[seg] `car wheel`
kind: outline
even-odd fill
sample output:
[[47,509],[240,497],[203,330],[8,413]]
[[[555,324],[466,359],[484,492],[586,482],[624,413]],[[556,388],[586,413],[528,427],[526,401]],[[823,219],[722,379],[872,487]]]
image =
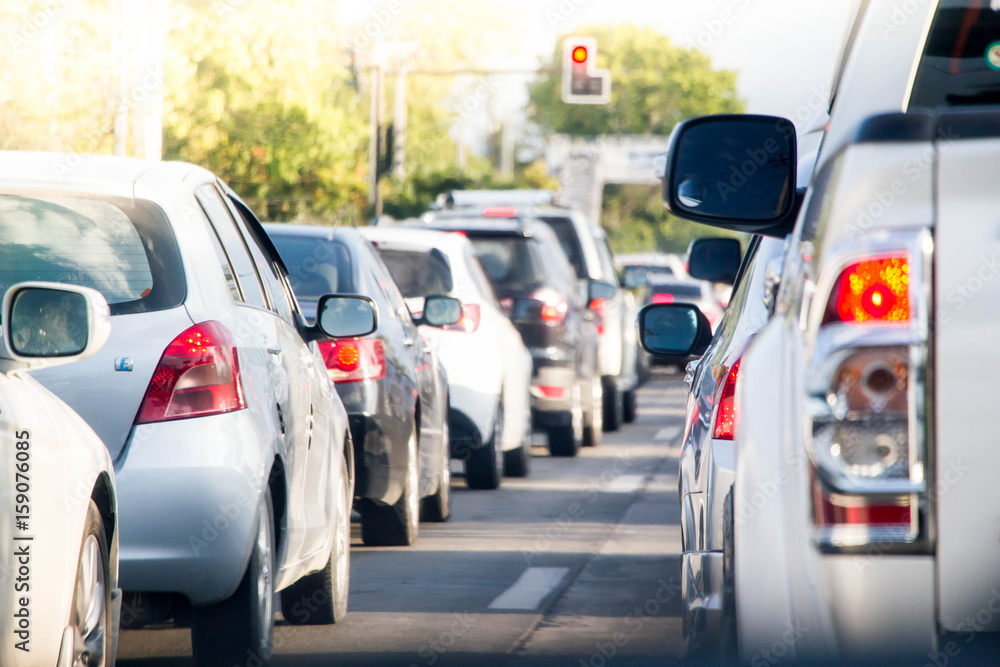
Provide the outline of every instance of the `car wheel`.
[[587,447],[597,447],[600,443],[604,420],[604,391],[602,383],[599,378],[595,377],[592,381],[591,402],[592,409],[590,415],[589,423],[584,429],[582,446]]
[[73,647],[72,666],[95,667],[114,663],[111,653],[112,616],[111,595],[111,574],[108,539],[97,505],[91,500],[86,517],[84,535],[79,558],[70,619],[73,632]]
[[623,393],[623,421],[626,423],[633,423],[637,417],[637,390],[634,388]]
[[504,424],[504,408],[502,400],[498,405],[492,434],[488,442],[473,451],[465,464],[466,481],[469,488],[490,490],[498,488],[501,484],[504,462],[504,455],[502,449],[502,436]]
[[222,602],[194,609],[192,614],[191,637],[195,664],[205,667],[214,667],[221,665],[244,664],[250,657],[254,658],[254,664],[269,665],[272,652],[274,621],[272,605],[274,589],[274,525],[273,506],[270,491],[266,489],[259,508],[256,535],[247,570],[235,593]]
[[361,507],[361,529],[363,543],[368,546],[410,546],[417,540],[419,525],[420,499],[419,494],[419,464],[417,446],[416,418],[407,444],[408,450],[408,462],[403,491],[398,501],[393,505],[380,505],[370,502]]
[[526,431],[522,439],[521,446],[514,450],[504,452],[504,472],[505,476],[516,477],[526,477],[529,475],[532,456],[531,448],[532,444],[532,430],[531,420],[529,416]]
[[603,396],[603,430],[606,432],[615,432],[621,427],[622,407],[621,395],[613,378],[605,378]]
[[333,518],[332,536],[333,542],[329,559],[323,570],[304,576],[280,592],[281,605],[284,619],[294,625],[328,625],[343,621],[347,613],[349,585],[350,551],[350,509],[352,501],[348,489],[349,474],[346,459],[342,464],[340,481],[337,488],[337,503]]
[[571,424],[547,428],[548,448],[552,457],[573,457],[577,455],[582,445],[583,433],[583,425],[582,402],[579,396],[579,391],[577,388],[574,402],[574,406],[571,412]]
[[450,437],[447,419],[445,419],[442,427],[441,464],[438,487],[435,494],[423,499],[421,519],[437,523],[447,521],[450,516]]

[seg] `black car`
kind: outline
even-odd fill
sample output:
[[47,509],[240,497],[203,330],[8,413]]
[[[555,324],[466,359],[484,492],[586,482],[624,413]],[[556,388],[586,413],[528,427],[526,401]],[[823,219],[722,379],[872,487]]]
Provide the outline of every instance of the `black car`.
[[417,223],[420,227],[463,233],[470,240],[485,271],[492,281],[501,305],[511,318],[533,358],[533,376],[531,389],[532,415],[534,427],[547,433],[550,452],[555,456],[576,456],[580,445],[595,445],[601,430],[601,380],[598,370],[598,340],[596,315],[588,306],[586,288],[579,283],[575,272],[562,250],[555,234],[549,226],[532,218],[513,216],[487,216],[460,210],[426,215]]
[[[362,539],[366,545],[410,545],[416,540],[422,497],[424,519],[443,521],[450,515],[450,475],[447,436],[447,380],[435,354],[427,349],[393,280],[370,243],[352,228],[272,224],[264,226],[289,270],[291,285],[307,319],[314,316],[318,296],[329,293],[365,295],[375,302],[378,328],[372,335],[320,345],[328,372],[348,413],[355,454],[356,477],[355,506],[361,515]],[[432,324],[455,324],[461,315],[458,300],[436,296],[455,308],[453,319]]]

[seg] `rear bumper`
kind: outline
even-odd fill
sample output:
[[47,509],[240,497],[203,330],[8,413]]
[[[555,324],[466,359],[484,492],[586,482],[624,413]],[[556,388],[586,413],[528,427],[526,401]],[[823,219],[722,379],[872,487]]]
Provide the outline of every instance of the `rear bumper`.
[[[533,415],[537,418],[545,413],[554,412],[571,412],[574,407],[574,400],[578,379],[577,371],[573,363],[551,363],[541,362],[535,357],[533,376],[531,382],[531,406]],[[561,393],[556,396],[546,394],[542,387],[559,389]]]
[[256,528],[259,505],[275,455],[274,443],[267,443],[249,409],[225,414],[137,426],[132,432],[116,476],[121,533],[120,544],[120,586],[128,592],[166,592],[183,594],[196,606],[216,602],[229,597],[237,587],[246,569]]
[[364,413],[350,413],[348,417],[354,450],[355,472],[355,497],[379,500],[384,500],[390,491],[391,481],[389,453],[384,444],[385,437],[373,415]]

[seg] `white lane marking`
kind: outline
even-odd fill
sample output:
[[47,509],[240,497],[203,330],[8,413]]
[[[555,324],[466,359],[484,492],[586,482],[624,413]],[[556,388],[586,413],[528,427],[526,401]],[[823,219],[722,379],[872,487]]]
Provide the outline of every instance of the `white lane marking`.
[[524,610],[535,610],[545,597],[558,587],[570,569],[566,567],[529,567],[521,575],[516,582],[489,605],[489,609]]
[[654,441],[671,441],[679,435],[681,430],[681,426],[672,426],[661,428],[654,436]]
[[609,493],[633,493],[642,486],[644,479],[644,475],[620,475],[609,482],[602,490]]

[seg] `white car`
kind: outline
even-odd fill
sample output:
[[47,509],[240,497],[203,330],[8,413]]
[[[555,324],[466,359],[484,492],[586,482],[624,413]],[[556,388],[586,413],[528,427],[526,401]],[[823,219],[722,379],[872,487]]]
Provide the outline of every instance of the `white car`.
[[756,115],[695,118],[676,128],[664,185],[669,208],[678,215],[735,230],[791,236],[773,315],[743,357],[736,389],[736,473],[724,547],[735,592],[735,615],[740,656],[752,664],[772,664],[778,659],[856,661],[910,658],[913,664],[966,664],[978,633],[1000,631],[1000,556],[995,399],[1000,360],[991,347],[1000,332],[996,169],[1000,152],[1000,60],[1000,5],[979,0],[871,1],[856,3],[834,82],[829,124],[807,194],[796,190],[795,130],[787,120]]
[[0,580],[4,593],[0,609],[0,665],[113,665],[121,599],[118,583],[119,528],[113,466],[106,447],[82,418],[27,374],[27,370],[70,363],[92,355],[105,344],[111,329],[108,305],[96,290],[41,282],[24,282],[11,286],[4,295],[2,309],[3,332],[0,348],[0,510],[4,548],[0,550]]
[[[421,333],[432,345],[447,369],[450,392],[449,424],[453,457],[463,460],[469,486],[492,488],[495,484],[479,484],[483,481],[499,481],[500,471],[509,476],[527,476],[531,458],[531,432],[530,387],[532,375],[532,359],[517,330],[498,303],[489,280],[479,263],[472,244],[461,234],[418,229],[376,227],[359,230],[374,244],[415,315],[423,309],[423,297],[435,294],[457,297],[463,303],[463,318],[457,325],[440,328],[420,326]],[[495,423],[501,424],[501,447],[491,456],[477,455],[490,438]]]

